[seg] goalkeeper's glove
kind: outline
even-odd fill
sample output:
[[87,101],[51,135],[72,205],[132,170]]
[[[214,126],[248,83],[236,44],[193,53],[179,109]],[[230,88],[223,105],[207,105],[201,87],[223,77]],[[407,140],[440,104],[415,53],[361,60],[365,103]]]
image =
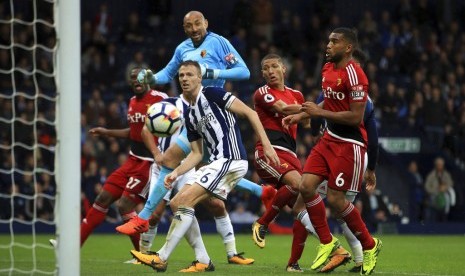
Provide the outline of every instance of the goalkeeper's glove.
[[204,65],[200,64],[199,63],[201,70],[202,78],[205,79],[217,79],[219,74],[219,70],[217,69],[210,69],[205,67]]
[[144,84],[155,85],[156,83],[155,77],[153,73],[150,69],[143,69],[138,73],[137,77],[137,81],[142,84]]

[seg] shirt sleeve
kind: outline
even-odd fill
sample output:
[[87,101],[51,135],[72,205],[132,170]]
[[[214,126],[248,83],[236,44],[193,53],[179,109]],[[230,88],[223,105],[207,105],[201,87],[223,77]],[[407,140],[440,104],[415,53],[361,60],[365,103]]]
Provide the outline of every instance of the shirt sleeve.
[[254,94],[254,102],[256,106],[260,106],[265,107],[263,108],[267,110],[271,107],[277,102],[277,100],[272,94],[268,93],[263,93],[267,90],[266,89],[265,87],[260,87]]
[[220,45],[217,48],[219,57],[226,66],[227,70],[220,70],[218,78],[222,79],[226,79],[241,80],[248,79],[250,76],[250,72],[244,61],[240,55],[237,51],[227,39],[221,36],[220,35],[218,40]]
[[226,109],[228,109],[236,98],[231,92],[228,92],[221,88],[215,87],[207,87],[204,92],[204,94],[207,99],[207,100],[211,101],[215,103],[220,107]]
[[366,102],[368,94],[368,80],[366,76],[361,67],[357,66],[353,64],[348,65],[346,68],[348,80],[346,83],[349,93],[349,97],[350,102]]
[[179,45],[176,49],[173,56],[167,65],[161,70],[155,74],[156,83],[159,84],[165,84],[170,82],[175,76],[176,75],[180,65],[182,61],[181,57],[181,53],[180,49],[181,45]]
[[374,112],[372,102],[368,101],[366,108],[364,119],[364,123],[368,138],[368,145],[367,149],[368,161],[367,168],[371,170],[375,170],[378,159],[379,149],[378,134],[375,116],[374,117]]

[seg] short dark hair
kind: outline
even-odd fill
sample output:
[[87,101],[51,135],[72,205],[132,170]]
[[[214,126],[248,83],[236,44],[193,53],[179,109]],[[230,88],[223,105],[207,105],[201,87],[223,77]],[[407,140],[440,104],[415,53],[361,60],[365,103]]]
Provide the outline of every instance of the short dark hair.
[[180,64],[179,69],[182,66],[187,66],[191,65],[196,67],[198,69],[199,73],[201,73],[201,69],[199,63],[196,61],[191,60],[187,60],[185,61],[184,61]]
[[264,64],[262,63],[266,60],[272,59],[276,59],[280,62],[283,63],[281,56],[280,56],[276,54],[267,54],[266,56],[262,58],[261,63],[262,66]]
[[352,44],[354,49],[359,47],[358,46],[357,30],[345,27],[340,27],[335,29],[331,32],[336,33],[338,33],[343,34],[344,38]]

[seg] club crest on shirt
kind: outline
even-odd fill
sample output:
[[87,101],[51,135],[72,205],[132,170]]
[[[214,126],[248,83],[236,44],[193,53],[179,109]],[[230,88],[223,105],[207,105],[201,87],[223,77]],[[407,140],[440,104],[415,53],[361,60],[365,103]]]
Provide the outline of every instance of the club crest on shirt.
[[203,59],[207,54],[207,51],[205,49],[203,50],[202,50],[200,54]]
[[273,95],[269,94],[265,94],[264,99],[265,102],[268,103],[273,102],[275,99]]
[[234,65],[234,64],[238,63],[238,61],[236,57],[235,57],[233,53],[230,53],[228,54],[224,57],[226,62],[230,65]]

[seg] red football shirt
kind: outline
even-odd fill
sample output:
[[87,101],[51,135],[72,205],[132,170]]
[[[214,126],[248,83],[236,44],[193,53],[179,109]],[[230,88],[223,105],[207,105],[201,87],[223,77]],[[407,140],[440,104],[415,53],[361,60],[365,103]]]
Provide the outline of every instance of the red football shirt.
[[[333,63],[326,63],[322,70],[322,89],[324,97],[324,109],[335,112],[346,111],[350,110],[350,104],[354,102],[366,102],[368,95],[368,80],[363,70],[358,64],[352,60],[343,68],[335,68]],[[324,137],[330,139],[342,140],[358,144],[365,147],[367,143],[367,136],[363,121],[358,127],[354,127],[332,122],[327,119],[328,127]]]
[[146,113],[148,108],[153,104],[159,102],[164,99],[168,97],[166,93],[160,92],[155,90],[151,90],[139,98],[134,96],[130,99],[128,108],[127,119],[130,130],[129,137],[131,141],[131,154],[140,157],[150,157],[152,156],[145,147],[142,140],[141,133],[142,129],[144,125]]
[[142,129],[144,125],[145,117],[148,107],[155,103],[159,102],[164,99],[168,97],[166,93],[160,92],[155,90],[151,90],[141,97],[139,98],[134,96],[130,99],[127,116],[128,124],[130,128],[130,139],[135,141],[142,142],[141,133]]
[[[272,145],[279,147],[283,147],[292,151],[295,152],[296,148],[296,143],[297,125],[293,125],[288,128],[284,128],[282,124],[282,120],[286,115],[274,112],[271,108],[276,102],[280,100],[287,104],[301,104],[304,102],[304,98],[301,92],[290,88],[286,86],[285,87],[284,91],[273,89],[266,84],[255,91],[253,100],[254,102],[255,109],[263,125]],[[259,145],[260,141],[256,144]]]

